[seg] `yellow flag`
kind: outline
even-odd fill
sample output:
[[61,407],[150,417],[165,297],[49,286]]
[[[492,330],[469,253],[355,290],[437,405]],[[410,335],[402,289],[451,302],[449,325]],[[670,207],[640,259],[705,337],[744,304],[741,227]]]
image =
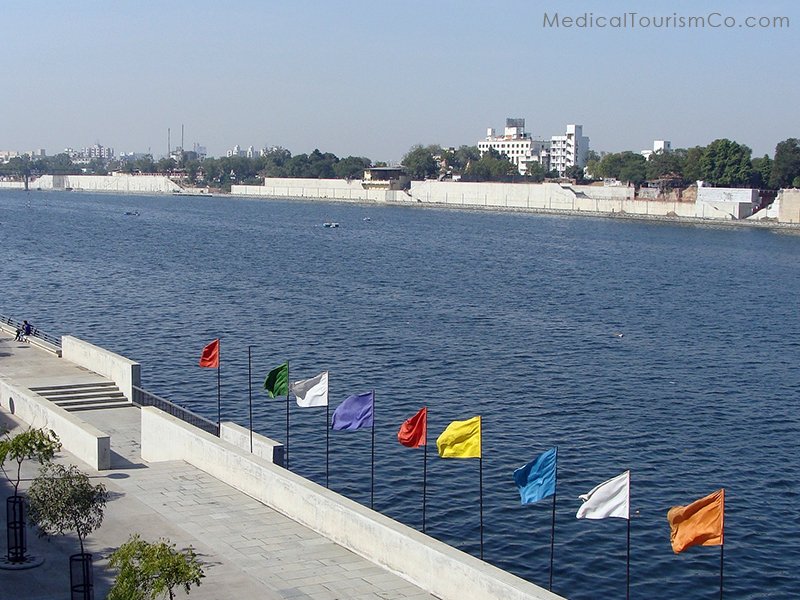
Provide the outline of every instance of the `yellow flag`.
[[437,439],[437,446],[440,457],[445,458],[481,458],[481,417],[477,416],[464,421],[452,421]]
[[670,509],[667,516],[670,526],[670,539],[673,551],[677,554],[689,547],[697,545],[710,546],[723,544],[724,532],[724,488],[717,491],[686,506],[677,506]]

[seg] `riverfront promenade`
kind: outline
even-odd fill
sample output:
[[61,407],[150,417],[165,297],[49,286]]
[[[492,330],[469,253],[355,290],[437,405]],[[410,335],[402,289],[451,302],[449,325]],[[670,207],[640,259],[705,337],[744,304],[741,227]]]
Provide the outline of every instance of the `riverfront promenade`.
[[[147,463],[140,458],[140,408],[132,406],[121,408],[91,410],[72,413],[111,436],[111,470],[97,471],[65,451],[59,454],[57,461],[75,464],[96,482],[102,482],[110,492],[103,525],[87,538],[87,551],[94,553],[95,598],[104,598],[114,578],[107,566],[107,556],[135,532],[150,542],[164,536],[181,548],[191,545],[204,565],[205,576],[200,586],[192,589],[189,597],[199,599],[251,598],[270,599],[427,599],[433,596],[384,569],[355,554],[183,461]],[[76,536],[57,536],[48,541],[29,529],[28,554],[45,559],[43,565],[27,570],[0,570],[0,597],[27,600],[69,597],[68,556],[80,550]],[[0,331],[0,379],[21,389],[104,380],[97,375],[31,345],[13,341],[13,336]],[[29,425],[0,408],[1,423],[13,432]],[[39,465],[25,463],[21,488],[26,490]],[[3,498],[11,494],[11,486],[4,479],[0,486]],[[5,511],[0,511],[0,527],[5,531]]]

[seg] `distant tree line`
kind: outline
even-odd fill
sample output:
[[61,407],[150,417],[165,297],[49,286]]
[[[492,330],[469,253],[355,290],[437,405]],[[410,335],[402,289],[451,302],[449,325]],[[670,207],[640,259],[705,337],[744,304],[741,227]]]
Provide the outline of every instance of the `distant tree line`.
[[641,154],[628,151],[601,155],[590,153],[587,169],[589,176],[596,178],[612,178],[637,185],[647,181],[660,181],[677,187],[691,184],[698,180],[720,187],[751,187],[763,189],[775,189],[793,187],[800,187],[800,144],[796,138],[790,138],[777,144],[774,159],[767,156],[752,158],[750,148],[727,139],[717,139],[708,145],[651,154],[646,160]]
[[[589,153],[587,168],[571,167],[565,175],[578,181],[611,178],[637,185],[651,180],[665,186],[682,187],[701,179],[712,186],[775,189],[800,186],[800,140],[790,138],[777,144],[774,156],[752,157],[750,148],[727,139],[718,139],[708,145],[651,154],[647,159],[639,153],[629,151],[599,154],[593,151]],[[361,179],[366,168],[386,165],[382,163],[373,164],[369,158],[356,156],[341,157],[316,149],[309,154],[292,155],[286,148],[274,147],[261,156],[250,158],[238,156],[199,159],[195,152],[184,152],[179,160],[164,158],[156,161],[149,155],[133,160],[93,160],[88,163],[73,163],[67,154],[34,158],[25,155],[0,165],[0,176],[22,177],[44,175],[95,174],[104,175],[111,171],[130,173],[179,175],[192,183],[229,190],[232,184],[258,184],[268,177]],[[476,146],[463,145],[456,149],[432,145],[415,145],[403,156],[402,165],[413,180],[450,178],[456,176],[463,181],[525,181],[538,182],[558,177],[558,173],[547,171],[536,162],[529,163],[526,175],[520,177],[517,167],[507,156],[492,149],[482,155]]]

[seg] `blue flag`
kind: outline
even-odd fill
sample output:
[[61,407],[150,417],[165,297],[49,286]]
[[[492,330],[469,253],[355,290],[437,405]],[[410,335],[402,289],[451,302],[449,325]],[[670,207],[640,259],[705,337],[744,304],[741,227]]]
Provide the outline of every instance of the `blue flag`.
[[534,503],[551,496],[555,495],[556,481],[557,447],[544,452],[535,459],[524,466],[514,471],[514,480],[519,489],[522,505]]
[[339,431],[373,427],[373,417],[374,391],[357,395],[352,395],[345,399],[335,410],[332,416],[331,429]]

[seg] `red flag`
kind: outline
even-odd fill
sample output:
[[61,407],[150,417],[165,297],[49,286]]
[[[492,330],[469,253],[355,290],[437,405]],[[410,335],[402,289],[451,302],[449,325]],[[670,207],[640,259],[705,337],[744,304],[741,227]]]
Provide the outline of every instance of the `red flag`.
[[421,446],[426,445],[427,431],[427,407],[423,407],[415,415],[404,422],[401,426],[397,434],[398,440],[403,446],[414,448]]
[[212,368],[219,368],[219,339],[216,339],[204,347],[199,362],[199,367]]

